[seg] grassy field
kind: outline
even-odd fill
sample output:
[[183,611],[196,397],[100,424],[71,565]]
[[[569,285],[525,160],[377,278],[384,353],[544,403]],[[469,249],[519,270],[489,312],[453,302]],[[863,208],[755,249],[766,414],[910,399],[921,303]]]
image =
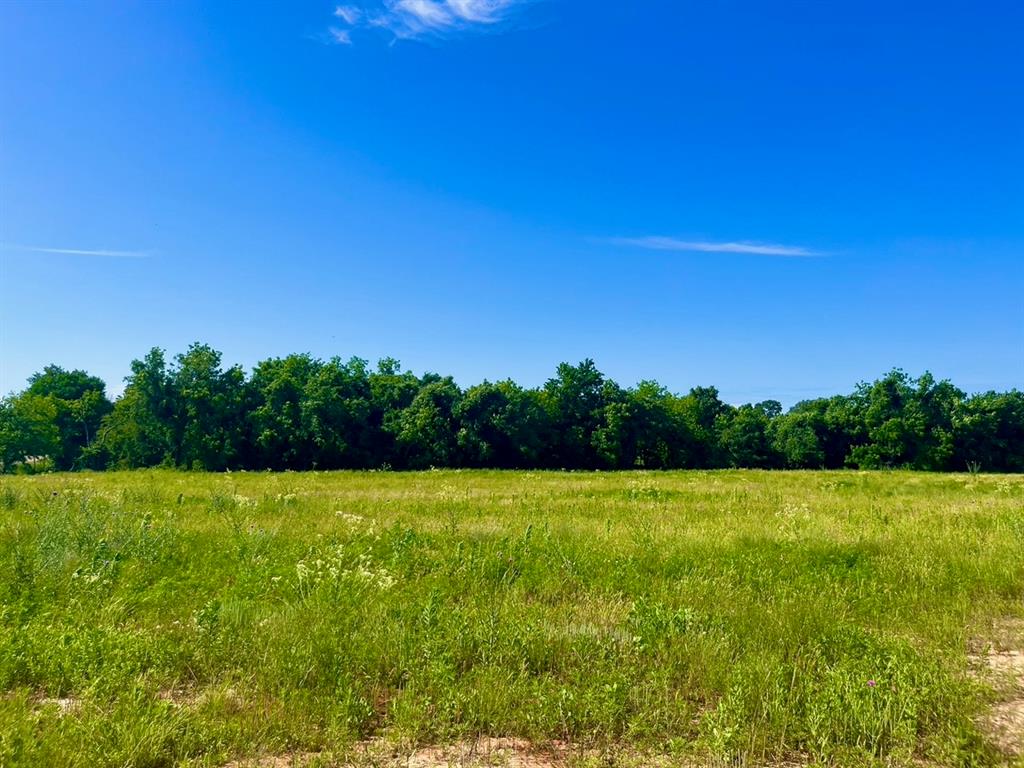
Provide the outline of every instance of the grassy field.
[[416,745],[464,743],[481,735],[516,737],[536,746],[557,745],[564,762],[757,765],[796,764],[985,766],[1021,762],[992,732],[991,715],[1010,694],[973,668],[993,641],[1012,645],[1024,618],[1024,476],[833,472],[524,473],[508,472],[212,474],[141,472],[3,478],[0,485],[0,766],[215,766],[299,753],[322,766],[381,760],[365,744],[387,744],[395,755]]

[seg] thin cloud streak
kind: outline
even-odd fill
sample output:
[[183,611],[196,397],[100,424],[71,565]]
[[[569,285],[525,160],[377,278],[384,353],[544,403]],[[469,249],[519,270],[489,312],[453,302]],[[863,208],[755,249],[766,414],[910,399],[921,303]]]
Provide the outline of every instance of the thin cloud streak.
[[128,251],[101,249],[52,248],[6,244],[1,246],[4,250],[12,250],[48,254],[71,255],[120,258],[148,258],[149,253],[141,251]]
[[727,253],[774,256],[785,257],[814,257],[824,255],[820,252],[803,247],[778,244],[749,242],[731,242],[687,241],[665,236],[646,236],[635,238],[610,238],[611,243],[654,250],[688,252]]

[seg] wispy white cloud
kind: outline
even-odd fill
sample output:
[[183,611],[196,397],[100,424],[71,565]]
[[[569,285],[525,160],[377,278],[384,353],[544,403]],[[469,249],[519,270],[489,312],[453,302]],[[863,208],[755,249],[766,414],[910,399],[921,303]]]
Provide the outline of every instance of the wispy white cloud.
[[448,0],[448,6],[454,14],[467,21],[482,23],[493,23],[499,20],[503,14],[513,3],[508,0]]
[[337,44],[350,45],[351,43],[351,34],[349,30],[342,29],[335,27],[330,27],[328,31],[332,41]]
[[99,257],[128,258],[147,258],[149,254],[143,251],[129,251],[102,249],[53,248],[9,244],[0,244],[1,249],[48,254],[71,255]]
[[645,236],[630,238],[611,238],[610,242],[617,244],[645,248],[651,250],[743,254],[789,257],[811,257],[824,255],[820,252],[799,246],[741,241],[713,242],[709,241],[691,241],[661,236]]
[[351,44],[351,31],[360,28],[373,28],[387,31],[396,39],[411,39],[423,37],[442,37],[464,32],[482,31],[495,28],[510,18],[516,8],[534,0],[376,0],[368,5],[338,5],[333,14],[348,26],[347,30],[332,26],[329,30],[332,43]]
[[338,17],[347,24],[352,25],[356,24],[360,19],[362,15],[361,9],[355,6],[349,5],[338,5],[334,11],[334,16]]
[[392,5],[392,11],[399,17],[404,17],[403,22],[409,24],[418,24],[430,27],[443,27],[451,25],[454,19],[448,5],[432,0],[399,0]]

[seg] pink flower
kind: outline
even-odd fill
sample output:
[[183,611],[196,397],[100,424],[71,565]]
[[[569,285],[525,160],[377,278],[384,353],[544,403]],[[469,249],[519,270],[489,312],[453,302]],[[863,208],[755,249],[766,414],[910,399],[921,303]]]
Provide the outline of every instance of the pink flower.
[[872,679],[873,680],[868,680],[867,683],[868,686],[873,688],[877,685],[876,681]]

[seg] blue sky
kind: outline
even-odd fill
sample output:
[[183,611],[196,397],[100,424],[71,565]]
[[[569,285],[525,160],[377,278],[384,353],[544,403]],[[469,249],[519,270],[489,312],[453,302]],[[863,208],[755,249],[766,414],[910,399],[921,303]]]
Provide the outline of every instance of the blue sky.
[[539,385],[560,361],[589,357],[624,385],[652,377],[676,391],[713,383],[731,403],[775,397],[786,403],[843,390],[898,365],[916,374],[928,369],[972,391],[1024,386],[1024,10],[1020,3],[577,2],[570,0],[347,0],[339,3],[5,3],[0,15],[0,392],[21,388],[27,375],[51,362],[96,372],[117,392],[131,359],[158,345],[174,353],[201,339],[242,365],[290,352],[400,359],[408,368],[452,373],[461,384],[506,377]]

